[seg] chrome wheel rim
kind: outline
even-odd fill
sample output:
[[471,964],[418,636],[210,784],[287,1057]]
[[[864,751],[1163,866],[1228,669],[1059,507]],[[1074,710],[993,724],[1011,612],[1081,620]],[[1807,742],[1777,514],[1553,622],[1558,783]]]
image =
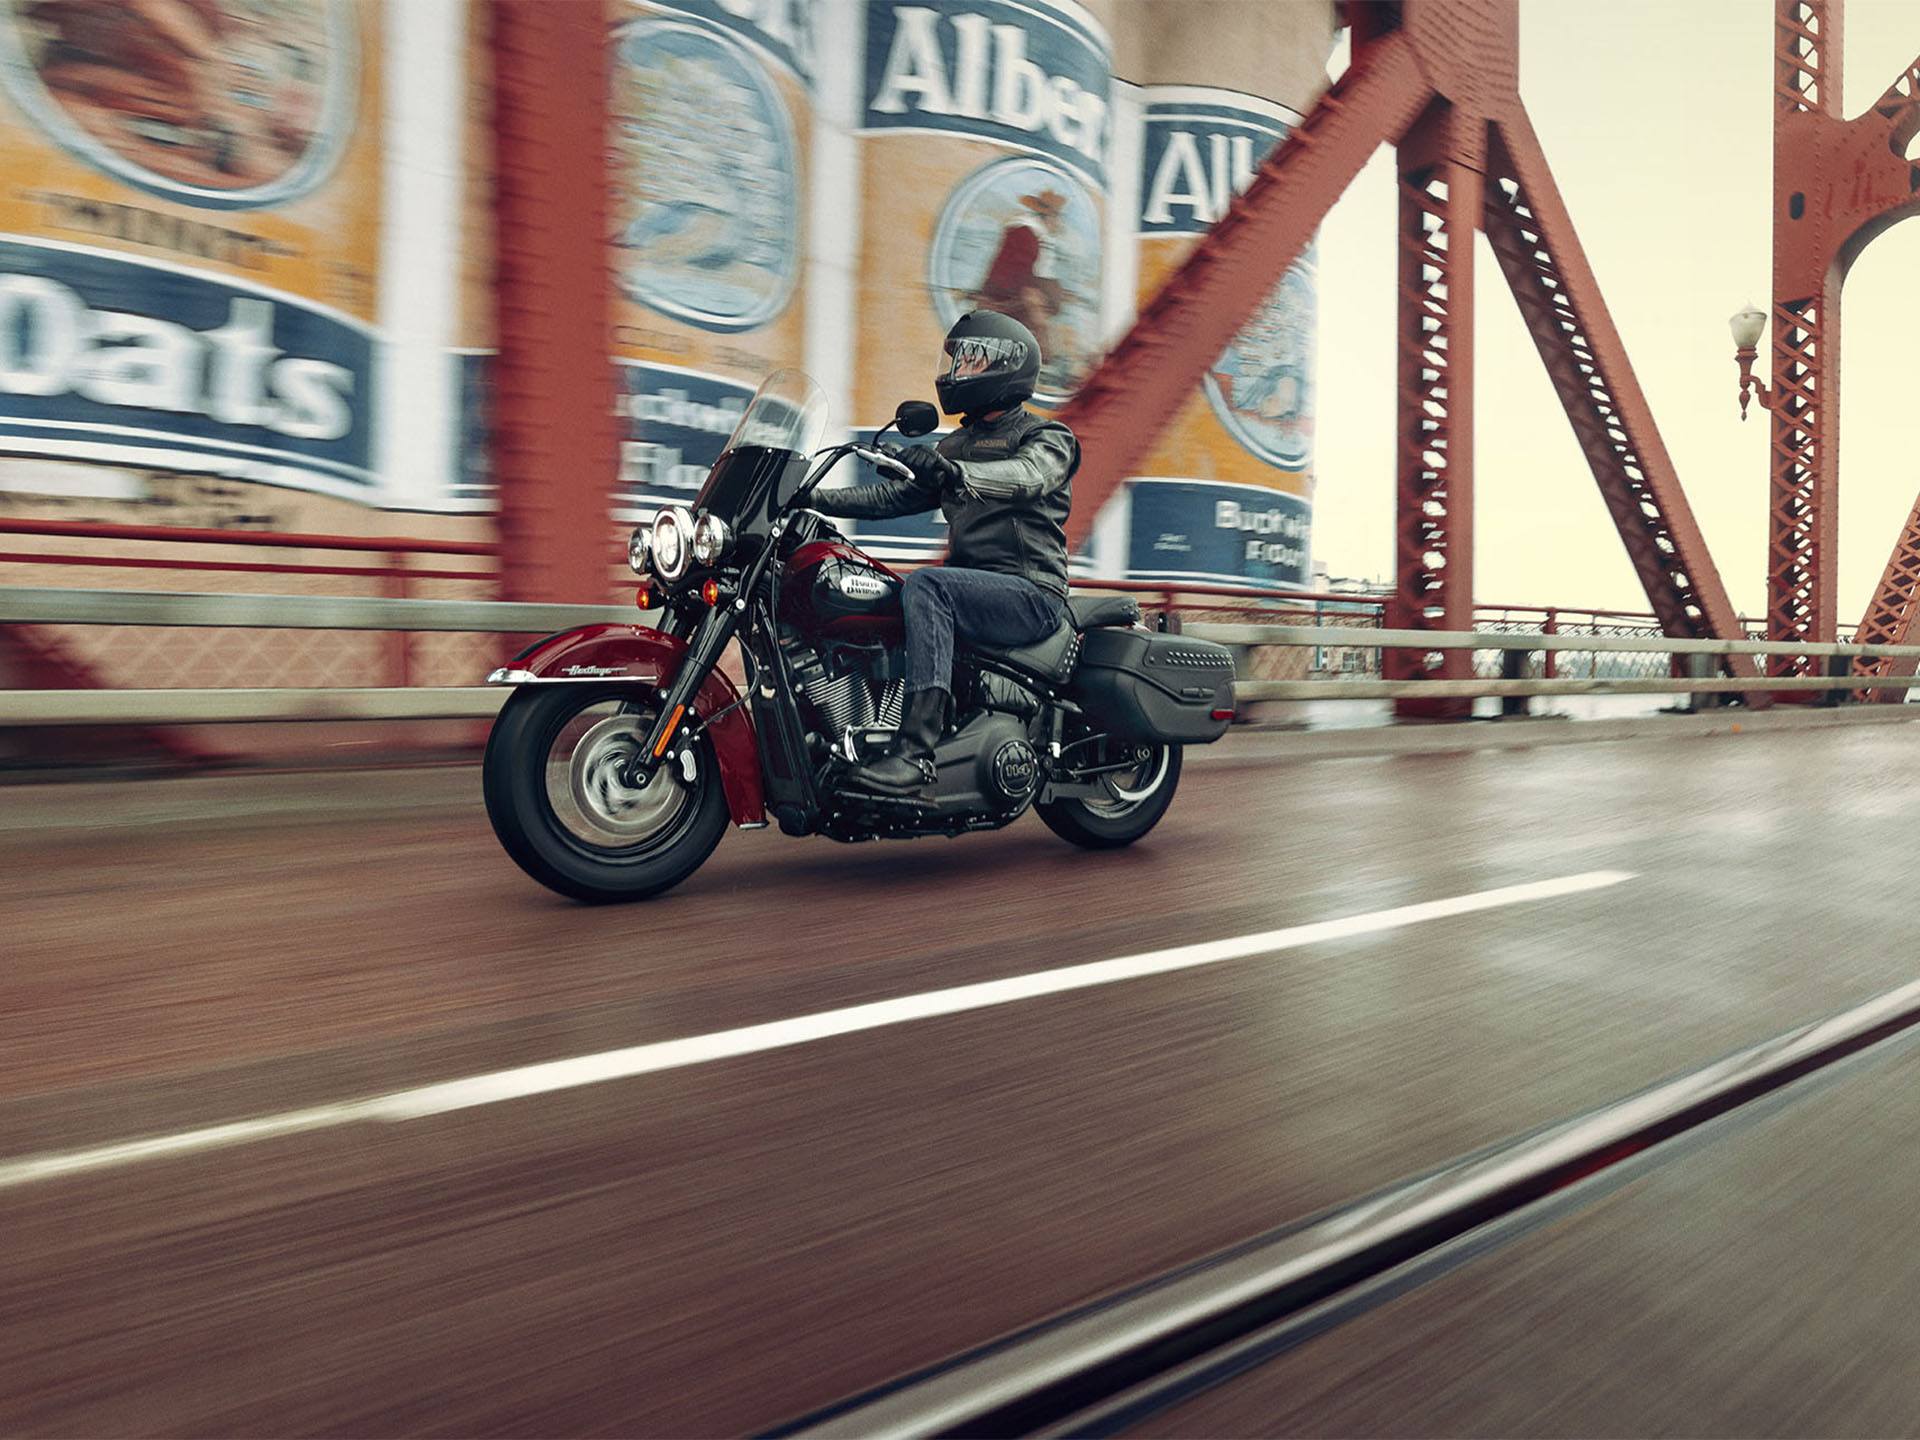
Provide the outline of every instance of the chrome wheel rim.
[[611,701],[587,708],[569,719],[553,738],[546,760],[546,790],[556,820],[572,841],[595,850],[628,852],[649,848],[671,832],[690,807],[689,778],[679,764],[664,765],[644,789],[627,784],[621,777],[629,761],[639,754],[654,720],[652,712],[631,709]]
[[1170,764],[1170,748],[1165,746],[1144,747],[1146,755],[1134,769],[1101,776],[1101,785],[1112,799],[1086,801],[1089,808],[1112,819],[1123,816],[1153,798],[1164,781]]

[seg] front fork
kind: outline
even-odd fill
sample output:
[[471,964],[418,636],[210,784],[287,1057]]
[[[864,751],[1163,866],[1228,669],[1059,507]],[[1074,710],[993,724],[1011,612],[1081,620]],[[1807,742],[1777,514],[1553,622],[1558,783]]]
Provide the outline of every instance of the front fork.
[[677,673],[662,694],[660,710],[642,748],[628,762],[621,779],[635,789],[645,788],[669,755],[674,741],[692,712],[693,700],[715,668],[738,629],[743,603],[737,599],[711,607],[693,636]]

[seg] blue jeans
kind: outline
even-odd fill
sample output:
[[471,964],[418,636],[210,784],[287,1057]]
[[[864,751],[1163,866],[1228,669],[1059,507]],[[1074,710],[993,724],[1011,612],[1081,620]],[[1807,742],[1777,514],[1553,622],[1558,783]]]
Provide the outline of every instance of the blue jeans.
[[933,567],[914,571],[905,582],[903,599],[906,635],[906,684],[909,692],[931,689],[952,690],[952,658],[956,634],[971,641],[1007,647],[1033,643],[1052,633],[1063,614],[1063,601],[1023,577],[963,568]]

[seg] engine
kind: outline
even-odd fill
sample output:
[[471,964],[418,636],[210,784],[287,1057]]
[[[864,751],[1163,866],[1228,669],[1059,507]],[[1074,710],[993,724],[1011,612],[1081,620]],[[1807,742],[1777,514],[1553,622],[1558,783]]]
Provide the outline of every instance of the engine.
[[[853,808],[861,817],[845,828],[831,813],[821,831],[834,839],[863,840],[877,833],[954,833],[1003,824],[1029,806],[1046,777],[1040,753],[1029,732],[1040,701],[1023,687],[963,670],[955,674],[960,684],[958,728],[949,732],[938,745],[935,758],[937,781],[917,813],[896,815],[876,832],[874,819],[855,798]],[[905,707],[904,657],[897,647],[883,644],[826,641],[816,646],[789,630],[782,646],[814,763],[826,761],[830,751],[845,766],[882,754],[899,724]]]
[[831,646],[825,657],[807,647],[793,647],[787,654],[809,727],[833,743],[850,731],[872,728],[893,729],[899,724],[904,704],[904,679],[897,674],[898,660],[879,648]]

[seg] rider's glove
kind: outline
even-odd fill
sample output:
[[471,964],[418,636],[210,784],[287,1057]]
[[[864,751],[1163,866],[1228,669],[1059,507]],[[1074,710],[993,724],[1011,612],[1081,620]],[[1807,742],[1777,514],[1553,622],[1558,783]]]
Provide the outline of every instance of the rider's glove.
[[931,446],[914,445],[904,446],[883,442],[875,448],[910,468],[923,485],[939,493],[958,492],[963,478],[960,467]]

